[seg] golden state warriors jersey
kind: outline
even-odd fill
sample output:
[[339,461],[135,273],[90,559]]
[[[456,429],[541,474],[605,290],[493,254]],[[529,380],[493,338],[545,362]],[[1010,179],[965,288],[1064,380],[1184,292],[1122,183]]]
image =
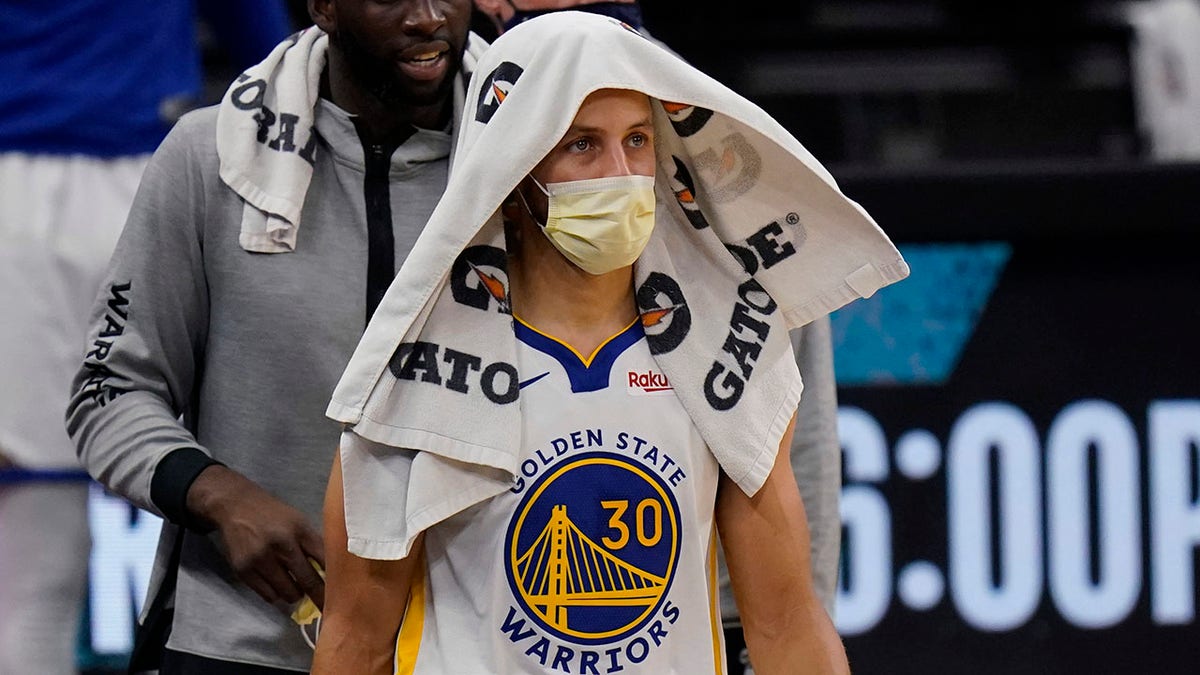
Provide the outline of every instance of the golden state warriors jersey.
[[716,536],[713,516],[719,468],[649,351],[640,322],[634,323],[586,357],[518,320],[516,324],[524,448],[518,476],[508,492],[465,510],[427,530],[424,542],[425,575],[416,581],[397,645],[397,673],[423,675],[502,675],[534,673],[611,674],[724,673],[724,659],[716,576]]

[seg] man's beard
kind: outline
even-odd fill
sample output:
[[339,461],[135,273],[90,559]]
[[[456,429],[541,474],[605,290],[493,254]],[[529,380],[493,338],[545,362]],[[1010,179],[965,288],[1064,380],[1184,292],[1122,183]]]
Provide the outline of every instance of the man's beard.
[[388,109],[401,109],[409,107],[433,105],[448,98],[454,85],[461,61],[461,54],[447,53],[452,62],[445,76],[436,89],[416,91],[412,85],[406,83],[395,72],[396,65],[393,61],[372,55],[363,46],[363,42],[352,31],[339,30],[336,36],[336,43],[345,58],[350,77],[358,86],[378,99]]

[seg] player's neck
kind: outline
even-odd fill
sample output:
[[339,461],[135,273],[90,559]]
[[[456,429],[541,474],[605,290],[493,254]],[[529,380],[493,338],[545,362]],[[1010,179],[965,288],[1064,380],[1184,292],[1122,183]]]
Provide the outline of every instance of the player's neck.
[[628,326],[637,316],[632,280],[632,266],[601,275],[592,275],[579,269],[548,245],[544,246],[524,246],[521,257],[510,259],[509,271],[513,312],[531,326],[568,344],[581,354],[589,354],[607,340]]

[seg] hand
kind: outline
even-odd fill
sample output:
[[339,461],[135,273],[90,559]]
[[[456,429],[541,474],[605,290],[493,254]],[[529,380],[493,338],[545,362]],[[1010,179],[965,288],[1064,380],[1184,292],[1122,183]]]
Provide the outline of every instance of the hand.
[[312,558],[323,568],[325,564],[323,539],[301,512],[280,500],[249,479],[223,465],[212,465],[203,470],[191,485],[187,495],[187,509],[194,518],[217,529],[225,548],[225,555],[238,578],[268,602],[289,612],[291,606],[307,594],[320,609],[324,604],[324,582],[307,559]]

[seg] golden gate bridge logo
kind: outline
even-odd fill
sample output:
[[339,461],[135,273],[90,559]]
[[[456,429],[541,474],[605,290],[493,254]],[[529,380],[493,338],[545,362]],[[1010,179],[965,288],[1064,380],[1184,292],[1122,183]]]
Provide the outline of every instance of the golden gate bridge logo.
[[568,639],[597,640],[618,638],[639,628],[654,612],[668,589],[678,553],[678,511],[673,495],[658,478],[626,457],[593,452],[563,466],[532,487],[509,528],[508,563],[510,584],[526,609],[537,622]]
[[594,543],[569,520],[566,505],[555,505],[552,518],[535,542],[517,562],[516,574],[527,594],[527,598],[546,622],[562,631],[568,630],[568,608],[572,606],[605,605],[625,605],[651,607],[656,604],[666,585],[665,579],[626,563]]

